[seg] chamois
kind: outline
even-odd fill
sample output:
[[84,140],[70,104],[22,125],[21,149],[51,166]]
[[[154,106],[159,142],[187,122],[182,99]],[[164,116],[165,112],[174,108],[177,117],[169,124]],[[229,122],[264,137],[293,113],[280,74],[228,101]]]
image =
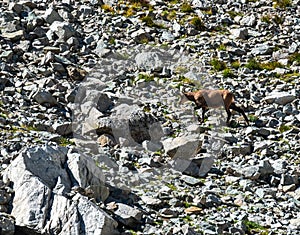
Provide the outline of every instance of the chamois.
[[234,110],[242,114],[247,124],[249,125],[249,121],[243,109],[237,106],[236,106],[233,93],[227,90],[209,90],[203,89],[205,90],[200,90],[192,92],[188,92],[184,93],[184,95],[188,100],[193,101],[196,105],[195,109],[198,109],[202,108],[202,118],[201,123],[204,122],[204,116],[208,108],[216,108],[224,106],[227,114],[228,115],[226,123],[229,124],[229,121],[231,117],[231,113],[230,109]]

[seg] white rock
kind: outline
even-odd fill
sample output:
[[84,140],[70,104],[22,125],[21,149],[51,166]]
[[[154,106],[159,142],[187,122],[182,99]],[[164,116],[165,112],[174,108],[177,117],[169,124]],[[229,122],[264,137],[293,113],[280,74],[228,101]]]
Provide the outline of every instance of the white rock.
[[296,99],[296,95],[288,92],[279,92],[278,91],[271,93],[271,94],[263,99],[263,101],[267,102],[269,104],[276,103],[282,105],[284,105],[293,101]]

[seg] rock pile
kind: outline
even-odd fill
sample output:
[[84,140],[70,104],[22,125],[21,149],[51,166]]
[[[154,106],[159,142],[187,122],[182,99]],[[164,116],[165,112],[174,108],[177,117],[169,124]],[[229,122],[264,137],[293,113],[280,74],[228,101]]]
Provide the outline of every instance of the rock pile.
[[[300,68],[299,37],[299,1],[262,0],[258,1],[162,1],[158,0],[146,1],[76,1],[70,0],[38,1],[4,1],[0,3],[0,134],[0,234],[7,234],[243,234],[300,234],[300,190],[299,186],[300,114],[300,89],[299,78]],[[207,88],[230,89],[236,96],[237,102],[244,107],[251,123],[249,127],[236,114],[228,127],[222,124],[224,114],[220,110],[210,111],[206,123],[199,125],[192,103],[182,103],[181,91]]]

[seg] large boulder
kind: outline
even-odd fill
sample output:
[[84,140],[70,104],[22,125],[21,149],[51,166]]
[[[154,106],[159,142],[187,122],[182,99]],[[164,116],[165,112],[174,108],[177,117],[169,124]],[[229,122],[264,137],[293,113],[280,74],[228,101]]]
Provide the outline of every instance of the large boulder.
[[21,229],[26,228],[25,234],[41,233],[50,234],[117,234],[116,228],[117,223],[86,196],[77,192],[73,193],[72,188],[79,187],[83,189],[90,187],[94,189],[98,187],[98,194],[90,194],[95,196],[97,200],[105,199],[108,190],[104,185],[104,179],[100,169],[99,169],[91,158],[82,154],[70,151],[66,148],[62,147],[53,147],[45,146],[27,149],[18,156],[4,172],[3,177],[5,181],[11,181],[13,184],[13,189],[15,193],[12,203],[13,208],[11,214],[15,219],[15,224]]

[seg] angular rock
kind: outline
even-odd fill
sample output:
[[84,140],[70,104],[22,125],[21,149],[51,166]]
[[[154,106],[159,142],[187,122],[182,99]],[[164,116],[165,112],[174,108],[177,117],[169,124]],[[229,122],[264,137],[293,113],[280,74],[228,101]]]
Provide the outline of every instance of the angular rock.
[[117,220],[123,224],[132,228],[136,228],[141,222],[142,217],[143,213],[140,210],[122,203],[116,203],[117,207],[117,210],[113,213],[117,216]]
[[42,105],[46,105],[53,106],[57,104],[57,100],[54,98],[50,92],[43,90],[44,91],[39,91],[35,94],[33,98],[35,99],[35,101]]
[[57,11],[56,11],[52,8],[48,8],[45,12],[43,17],[48,24],[52,24],[55,21],[63,21],[62,17],[59,15]]
[[236,28],[238,29],[233,29],[231,30],[231,34],[232,34],[234,38],[246,40],[248,37],[248,32],[247,28]]
[[13,190],[16,192],[12,202],[13,208],[11,214],[15,217],[17,226],[25,226],[27,231],[40,233],[71,234],[79,234],[80,232],[96,234],[116,234],[116,229],[117,223],[109,216],[87,198],[77,193],[73,198],[69,197],[71,190],[71,186],[78,184],[82,187],[90,185],[102,185],[101,172],[92,162],[91,158],[83,156],[79,156],[75,153],[69,153],[67,157],[67,149],[62,147],[57,147],[53,148],[46,146],[42,148],[39,147],[28,149],[21,153],[4,172],[4,180],[13,182]]
[[70,24],[66,22],[54,21],[50,26],[50,28],[47,33],[47,36],[49,40],[53,40],[55,38],[54,35],[55,35],[59,38],[57,39],[64,42],[67,40],[71,37],[76,35],[76,31],[75,30]]
[[1,36],[8,39],[13,41],[17,41],[21,39],[24,35],[24,31],[22,30],[17,30],[19,31],[11,32],[6,32],[2,33],[2,35]]
[[1,234],[6,235],[14,235],[15,233],[15,222],[14,218],[10,215],[5,213],[1,213],[0,211],[0,228]]
[[251,53],[255,56],[259,55],[263,55],[270,54],[272,51],[271,47],[269,45],[265,44],[257,44],[251,51]]

